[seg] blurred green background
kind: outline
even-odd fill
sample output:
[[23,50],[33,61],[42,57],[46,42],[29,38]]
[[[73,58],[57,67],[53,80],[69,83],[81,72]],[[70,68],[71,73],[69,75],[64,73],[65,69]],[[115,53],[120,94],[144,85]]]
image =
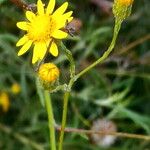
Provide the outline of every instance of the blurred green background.
[[[93,122],[98,119],[111,120],[119,132],[123,132],[147,135],[150,135],[150,45],[150,10],[150,0],[135,0],[133,7],[132,14],[127,20],[123,22],[122,26],[115,49],[109,58],[105,62],[94,69],[77,81],[73,89],[70,99],[67,127],[91,129]],[[10,105],[8,111],[4,112],[1,105],[0,110],[0,150],[44,150],[48,149],[49,143],[49,139],[47,123],[47,115],[44,108],[41,104],[37,91],[34,75],[34,68],[31,64],[32,50],[20,57],[17,56],[18,49],[15,45],[17,41],[23,34],[16,26],[16,22],[25,19],[24,11],[16,6],[8,0],[0,0],[0,88],[0,92],[7,92],[9,97]],[[71,50],[75,59],[77,71],[78,72],[93,62],[103,54],[111,41],[114,23],[114,19],[111,13],[111,7],[112,1],[100,0],[87,0],[81,1],[73,0],[69,0],[70,5],[68,10],[74,10],[73,14],[76,19],[74,26],[79,29],[76,35],[64,41],[67,48]],[[92,136],[87,136],[82,134],[72,133],[66,133],[64,144],[64,150],[101,150],[105,149],[110,150],[150,150],[150,142],[142,140],[123,138],[117,138],[112,145],[107,145],[107,143],[102,146],[96,144]],[[61,77],[60,82],[69,81],[68,68],[68,63],[65,56],[61,53],[57,59],[51,57],[47,60],[57,63],[61,71]],[[62,106],[62,92],[52,94],[52,100],[56,123],[61,124]],[[12,92],[12,86],[15,82],[20,85],[21,91],[17,93]],[[107,125],[103,124],[102,130],[109,130]],[[28,3],[37,3],[34,0],[26,1]],[[58,0],[58,6],[65,1]],[[99,141],[103,140],[108,137],[100,137]],[[46,4],[49,1],[43,0]]]

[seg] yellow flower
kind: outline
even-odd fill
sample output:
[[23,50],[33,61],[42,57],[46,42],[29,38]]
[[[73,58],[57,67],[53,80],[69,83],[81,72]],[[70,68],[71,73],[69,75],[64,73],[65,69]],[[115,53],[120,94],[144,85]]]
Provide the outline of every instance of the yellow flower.
[[0,105],[5,113],[6,112],[7,112],[10,106],[10,101],[7,93],[6,92],[2,92],[1,94],[0,92]]
[[120,5],[124,5],[128,6],[132,4],[134,0],[118,0],[118,3],[122,4]]
[[21,89],[20,85],[18,83],[14,83],[11,87],[11,91],[13,94],[17,94],[20,93]]
[[26,16],[28,20],[28,21],[19,22],[17,23],[17,27],[21,29],[26,31],[26,35],[25,35],[17,42],[16,46],[21,46],[23,47],[19,50],[18,55],[19,56],[25,53],[30,48],[32,44],[34,45],[32,61],[32,63],[34,63],[38,61],[43,59],[47,51],[48,51],[54,56],[58,56],[58,48],[56,44],[55,39],[63,39],[67,37],[68,33],[67,33],[62,30],[65,26],[67,22],[70,22],[73,18],[72,16],[71,18],[72,12],[73,11],[70,11],[66,13],[65,12],[68,6],[68,3],[66,2],[55,11],[53,12],[55,5],[55,0],[50,0],[46,9],[44,9],[44,5],[41,0],[37,0],[37,12],[35,15],[33,12],[29,11],[26,12]]
[[59,75],[59,70],[55,64],[51,63],[47,63],[43,64],[40,66],[38,74],[40,79],[46,83],[53,83],[58,79]]

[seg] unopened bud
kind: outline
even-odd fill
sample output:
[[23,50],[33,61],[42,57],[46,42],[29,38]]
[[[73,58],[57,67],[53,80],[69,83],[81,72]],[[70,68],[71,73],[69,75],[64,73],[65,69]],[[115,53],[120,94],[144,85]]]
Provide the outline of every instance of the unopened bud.
[[122,21],[128,17],[129,15],[130,17],[133,2],[135,1],[133,0],[114,0],[113,9],[113,13],[116,19],[120,20],[121,21]]
[[54,83],[58,80],[59,76],[59,70],[55,64],[51,63],[45,63],[41,65],[38,72],[38,75],[41,81],[44,86],[44,87],[49,88],[54,85]]
[[20,93],[21,89],[20,85],[18,83],[14,83],[11,87],[11,91],[13,94],[17,94]]
[[8,94],[5,92],[1,92],[0,95],[0,107],[2,108],[3,112],[7,112],[8,111],[10,106],[10,102]]

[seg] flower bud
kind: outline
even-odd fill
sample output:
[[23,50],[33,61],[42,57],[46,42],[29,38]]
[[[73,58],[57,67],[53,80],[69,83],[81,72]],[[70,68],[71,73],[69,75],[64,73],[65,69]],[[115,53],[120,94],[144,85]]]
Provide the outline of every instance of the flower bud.
[[11,92],[16,95],[16,94],[20,93],[21,89],[20,85],[18,83],[14,83],[11,87]]
[[10,105],[10,101],[7,93],[5,92],[1,92],[0,95],[0,105],[3,111],[3,112],[7,112],[9,109]]
[[38,75],[42,83],[43,83],[44,87],[48,88],[52,85],[54,85],[54,83],[58,80],[59,76],[59,70],[55,64],[51,63],[46,63],[42,64],[39,68]]
[[127,6],[132,5],[133,1],[134,0],[118,0],[118,3],[120,3],[120,5],[126,5]]
[[128,17],[131,13],[132,5],[134,0],[114,0],[113,9],[113,13],[116,19],[120,20],[121,21],[122,21]]

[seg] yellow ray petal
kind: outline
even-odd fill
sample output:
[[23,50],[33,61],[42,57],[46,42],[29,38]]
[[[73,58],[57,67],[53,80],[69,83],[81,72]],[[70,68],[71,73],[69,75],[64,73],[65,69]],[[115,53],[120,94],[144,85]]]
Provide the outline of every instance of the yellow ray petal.
[[26,14],[27,19],[30,21],[32,21],[34,19],[35,15],[33,12],[29,11],[27,11]]
[[69,23],[70,22],[73,20],[73,17],[71,17],[67,19]]
[[64,19],[60,18],[58,22],[56,24],[56,30],[58,30],[65,27],[67,22],[66,19]]
[[39,57],[39,53],[38,44],[37,42],[34,47],[33,51],[32,64],[33,64],[38,61]]
[[36,43],[34,47],[33,54],[32,62],[33,64],[39,60],[40,59],[41,61],[44,57],[46,53],[47,49],[47,44],[44,42],[40,42]]
[[71,16],[73,12],[74,11],[70,11],[62,15],[62,17],[67,19],[67,18],[71,17]]
[[25,22],[19,22],[17,23],[17,27],[23,30],[28,30],[28,23],[24,21]]
[[60,6],[53,14],[53,16],[57,18],[57,16],[62,15],[66,10],[68,6],[68,2],[64,2],[66,3],[62,3],[64,4]]
[[29,41],[24,45],[23,46],[19,51],[18,54],[18,56],[22,55],[31,47],[32,43],[31,39],[30,41]]
[[39,52],[39,57],[41,61],[44,57],[46,53],[47,49],[47,45],[44,41],[42,44],[41,42],[38,46]]
[[68,34],[67,33],[60,30],[55,30],[52,35],[52,37],[56,38],[57,39],[62,39],[66,38]]
[[46,12],[46,14],[51,14],[53,12],[55,5],[55,0],[50,0],[47,7]]
[[50,43],[52,39],[48,39],[46,42],[46,45],[48,49]]
[[23,45],[29,40],[27,36],[26,35],[22,37],[16,44],[16,46],[20,46]]
[[51,42],[53,43],[51,44],[49,52],[54,56],[56,56],[54,57],[58,56],[58,48],[55,42]]
[[70,21],[70,16],[71,16],[73,12],[71,11],[69,12],[68,12],[60,16],[60,20],[59,18],[56,24],[57,25],[56,29],[58,29],[63,28],[69,21],[70,23],[69,19]]
[[41,0],[38,0],[37,5],[37,10],[38,14],[42,15],[43,13],[44,15],[44,6]]

